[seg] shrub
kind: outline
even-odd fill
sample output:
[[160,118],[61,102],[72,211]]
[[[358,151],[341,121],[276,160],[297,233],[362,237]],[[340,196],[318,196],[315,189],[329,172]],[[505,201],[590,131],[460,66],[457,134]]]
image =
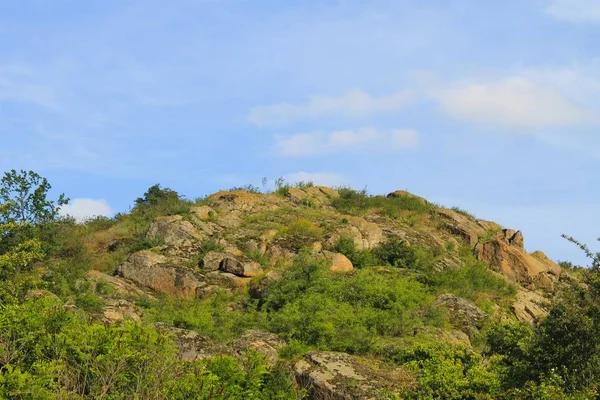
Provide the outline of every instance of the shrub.
[[415,281],[388,270],[380,270],[372,268],[357,270],[350,274],[331,274],[326,263],[304,252],[287,271],[283,271],[283,278],[269,285],[265,299],[261,308],[268,315],[268,326],[274,331],[303,344],[321,348],[354,353],[365,353],[371,350],[379,337],[394,337],[412,334],[414,328],[428,324],[440,327],[445,321],[441,314],[432,306],[433,298],[428,292],[426,287]]
[[408,246],[405,241],[399,238],[391,238],[373,250],[376,257],[383,263],[394,267],[405,268],[415,268],[417,265],[417,255],[414,248]]
[[430,398],[451,400],[474,399],[494,399],[499,392],[501,387],[500,377],[495,369],[491,366],[483,363],[481,357],[465,346],[452,344],[438,341],[418,343],[410,348],[400,349],[389,358],[395,362],[405,365],[419,374],[420,387],[411,393],[405,393],[403,398],[414,399]]
[[475,262],[466,264],[460,267],[449,267],[439,271],[432,271],[426,276],[422,276],[421,280],[433,287],[440,293],[447,293],[449,292],[473,301],[477,301],[485,296],[497,299],[508,298],[516,295],[516,288],[500,277],[494,275],[484,263],[476,261]]
[[406,196],[388,197],[379,195],[373,196],[369,195],[365,189],[359,191],[348,188],[339,188],[338,191],[340,196],[332,201],[332,204],[339,212],[354,215],[360,215],[372,210],[386,216],[393,218],[400,218],[403,211],[410,211],[414,214],[422,215],[431,213],[435,208],[433,205],[419,198],[407,195]]
[[371,250],[357,250],[354,242],[352,239],[345,237],[341,237],[336,244],[334,248],[335,251],[345,255],[352,263],[355,268],[363,268],[375,266],[382,263]]
[[459,207],[455,206],[456,207],[452,207],[451,210],[457,213],[475,220],[475,216],[471,213]]

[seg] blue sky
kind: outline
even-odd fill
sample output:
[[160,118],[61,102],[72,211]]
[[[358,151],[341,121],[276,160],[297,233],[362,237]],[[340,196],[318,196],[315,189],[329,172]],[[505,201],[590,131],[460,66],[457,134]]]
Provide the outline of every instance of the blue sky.
[[523,230],[528,250],[542,249],[555,259],[584,262],[579,251],[559,237],[565,232],[595,246],[600,232],[600,137],[597,132],[600,124],[600,2],[596,0],[463,0],[444,1],[372,0],[242,0],[150,1],[0,0],[0,170],[30,168],[49,178],[55,189],[74,199],[69,212],[79,215],[124,211],[151,185],[158,182],[192,198],[233,186],[248,184],[260,185],[262,177],[311,180],[328,185],[347,184],[379,194],[402,188],[448,206],[458,205],[504,226]]

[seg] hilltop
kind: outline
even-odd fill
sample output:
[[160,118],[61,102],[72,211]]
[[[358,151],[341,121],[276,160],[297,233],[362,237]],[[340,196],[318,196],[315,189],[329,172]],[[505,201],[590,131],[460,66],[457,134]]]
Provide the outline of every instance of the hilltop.
[[[551,363],[534,371],[524,347],[537,345],[535,334],[559,294],[584,285],[572,270],[564,271],[540,251],[526,252],[522,232],[474,217],[460,208],[444,208],[403,190],[376,196],[347,188],[331,188],[302,183],[294,185],[281,184],[273,193],[262,193],[252,187],[222,191],[194,201],[183,200],[176,192],[155,185],[136,201],[131,212],[108,218],[95,218],[79,225],[70,219],[54,221],[40,233],[49,250],[32,262],[28,272],[40,278],[19,300],[8,306],[0,327],[13,326],[10,335],[0,335],[1,356],[13,346],[33,346],[29,362],[18,355],[0,365],[15,364],[27,385],[50,397],[61,391],[79,398],[200,398],[291,398],[330,399],[422,398],[529,398],[546,389],[565,397],[564,377],[545,374]],[[79,337],[103,357],[95,358],[75,344],[59,356],[16,339],[25,333],[12,325],[35,326],[31,335],[46,339],[59,332],[73,342]],[[5,393],[27,393],[15,383],[4,383]],[[35,353],[53,361],[40,370]],[[77,367],[69,366],[69,351],[77,352]],[[111,347],[126,335],[122,354]],[[145,389],[135,389],[135,380],[144,380]],[[517,368],[531,369],[515,379]],[[81,383],[82,370],[89,375],[87,383]],[[98,366],[91,372],[84,360]],[[43,398],[34,393],[20,398]]]

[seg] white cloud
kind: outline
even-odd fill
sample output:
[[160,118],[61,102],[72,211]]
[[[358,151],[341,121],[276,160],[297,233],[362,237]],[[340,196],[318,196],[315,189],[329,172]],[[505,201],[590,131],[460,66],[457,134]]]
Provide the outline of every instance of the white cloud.
[[19,64],[12,64],[8,65],[0,65],[0,102],[14,102],[31,103],[51,110],[58,111],[60,107],[54,90],[48,85],[39,79],[36,72],[27,66]]
[[329,132],[317,132],[298,134],[287,137],[278,137],[275,149],[278,154],[284,156],[305,156],[326,155],[344,151],[393,150],[415,149],[420,143],[418,132],[411,130],[396,130],[382,131],[372,128],[362,128],[357,130],[349,130]]
[[557,19],[572,22],[600,22],[600,1],[596,0],[553,0],[547,7],[545,11],[552,16]]
[[251,110],[247,119],[252,123],[259,126],[283,124],[299,120],[314,119],[325,117],[362,117],[374,114],[394,112],[406,107],[414,98],[414,94],[409,91],[402,91],[386,96],[374,97],[369,94],[359,90],[354,90],[340,97],[313,96],[306,104],[295,104],[285,103],[256,107]]
[[61,207],[60,214],[64,216],[71,216],[80,222],[93,217],[102,216],[111,216],[114,212],[106,201],[101,199],[98,200],[82,198],[72,199],[67,205]]
[[285,181],[294,183],[299,182],[311,182],[316,185],[329,186],[339,186],[343,185],[347,183],[346,179],[342,175],[328,172],[309,172],[299,171],[301,172],[292,173],[284,175],[283,178]]
[[443,111],[456,119],[471,123],[478,124],[496,125],[509,128],[527,128],[580,125],[594,122],[594,118],[591,113],[572,102],[551,86],[539,84],[528,78],[519,76],[491,82],[472,84],[465,84],[446,89],[435,91],[431,94],[440,102]]

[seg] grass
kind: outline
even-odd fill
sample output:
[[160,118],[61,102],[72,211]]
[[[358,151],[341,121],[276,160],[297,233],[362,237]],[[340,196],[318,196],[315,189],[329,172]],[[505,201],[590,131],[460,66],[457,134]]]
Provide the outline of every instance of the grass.
[[359,191],[348,188],[338,188],[340,196],[332,201],[332,204],[339,212],[352,215],[363,215],[369,212],[374,212],[394,219],[398,219],[408,215],[407,211],[414,215],[415,214],[421,216],[425,214],[429,214],[435,210],[435,206],[421,199],[407,195],[405,196],[389,197],[378,195],[369,195],[365,189]]
[[451,208],[451,210],[457,213],[472,219],[476,219],[476,217],[471,213],[457,206],[455,206]]

